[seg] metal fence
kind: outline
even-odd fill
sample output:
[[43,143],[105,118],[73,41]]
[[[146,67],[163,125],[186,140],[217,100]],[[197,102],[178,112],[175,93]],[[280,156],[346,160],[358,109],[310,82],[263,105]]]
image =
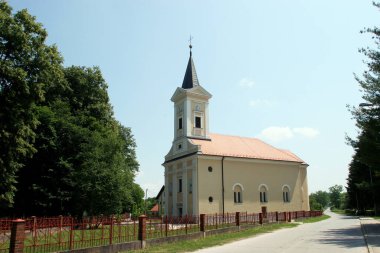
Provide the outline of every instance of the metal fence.
[[[78,219],[71,217],[65,217],[61,216],[50,218],[39,218],[33,217],[25,219],[25,230],[24,253],[38,253],[62,251],[81,248],[85,248],[124,242],[137,241],[137,223],[135,220],[118,218],[112,216],[108,217],[103,216]],[[0,220],[0,253],[8,253],[10,246],[10,238],[12,221],[11,219]]]
[[[58,216],[60,217],[40,218],[33,217],[25,219],[24,236],[24,244],[23,251],[26,253],[39,253],[65,251],[74,249],[87,248],[118,243],[130,242],[139,240],[139,222],[128,217],[118,216],[108,216],[88,217],[80,219],[76,219],[72,217]],[[298,219],[323,215],[321,211],[298,211],[296,212],[279,212],[257,213],[240,212],[235,213],[213,214],[191,216],[187,215],[178,217],[164,216],[161,218],[149,218],[144,221],[145,225],[143,230],[144,238],[148,239],[159,238],[196,233],[200,231],[204,231],[243,225],[260,225],[269,223],[286,222],[292,219]],[[12,229],[12,219],[0,219],[0,253],[8,253],[10,249],[10,245]],[[205,227],[200,227],[202,223]]]
[[179,235],[188,234],[199,232],[199,216],[194,216],[187,215],[183,216],[175,217],[169,216],[165,216],[160,219],[155,218],[147,220],[146,225],[146,238],[148,239],[164,237]]

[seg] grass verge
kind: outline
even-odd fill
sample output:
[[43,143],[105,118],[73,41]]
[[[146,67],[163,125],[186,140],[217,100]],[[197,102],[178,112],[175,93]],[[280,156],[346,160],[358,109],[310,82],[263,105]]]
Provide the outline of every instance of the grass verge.
[[241,239],[247,238],[259,234],[271,232],[278,229],[295,227],[299,224],[291,223],[285,223],[281,224],[272,224],[263,226],[259,226],[240,231],[240,232],[221,234],[217,235],[209,236],[203,239],[191,240],[182,241],[174,243],[167,243],[160,245],[149,247],[143,250],[137,250],[136,252],[140,253],[163,252],[187,252],[209,247],[220,245]]
[[330,219],[330,216],[325,214],[323,215],[318,217],[314,217],[308,218],[303,220],[303,223],[312,223],[317,222],[328,219],[329,217]]
[[350,215],[346,213],[345,210],[337,209],[331,209],[331,211],[337,214]]

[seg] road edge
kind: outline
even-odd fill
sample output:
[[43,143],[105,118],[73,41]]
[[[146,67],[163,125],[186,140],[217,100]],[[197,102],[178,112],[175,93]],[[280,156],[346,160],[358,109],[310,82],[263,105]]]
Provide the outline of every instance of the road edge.
[[360,223],[362,234],[363,234],[364,240],[366,244],[368,253],[374,253],[374,252],[368,243],[368,241],[367,236],[368,238],[367,232],[363,223],[362,224],[362,220],[359,216],[358,218]]

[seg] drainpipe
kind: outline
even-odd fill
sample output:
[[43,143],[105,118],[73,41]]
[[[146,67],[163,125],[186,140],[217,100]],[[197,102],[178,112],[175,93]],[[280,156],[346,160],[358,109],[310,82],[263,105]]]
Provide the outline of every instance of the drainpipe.
[[224,201],[225,203],[224,196],[224,190],[225,192],[224,187],[224,160],[225,156],[223,156],[221,161],[222,177],[222,205],[223,217],[225,212],[225,208]]

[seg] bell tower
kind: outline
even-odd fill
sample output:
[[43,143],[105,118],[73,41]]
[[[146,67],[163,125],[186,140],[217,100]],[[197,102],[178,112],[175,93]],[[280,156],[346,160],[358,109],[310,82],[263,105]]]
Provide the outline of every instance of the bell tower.
[[[199,83],[195,67],[192,56],[192,46],[190,43],[190,55],[187,66],[185,75],[183,81],[182,86],[177,88],[171,99],[174,104],[174,137],[173,144],[178,140],[186,138],[209,139],[209,119],[208,102],[212,95],[203,88]],[[180,149],[183,147],[177,146],[176,148]]]

